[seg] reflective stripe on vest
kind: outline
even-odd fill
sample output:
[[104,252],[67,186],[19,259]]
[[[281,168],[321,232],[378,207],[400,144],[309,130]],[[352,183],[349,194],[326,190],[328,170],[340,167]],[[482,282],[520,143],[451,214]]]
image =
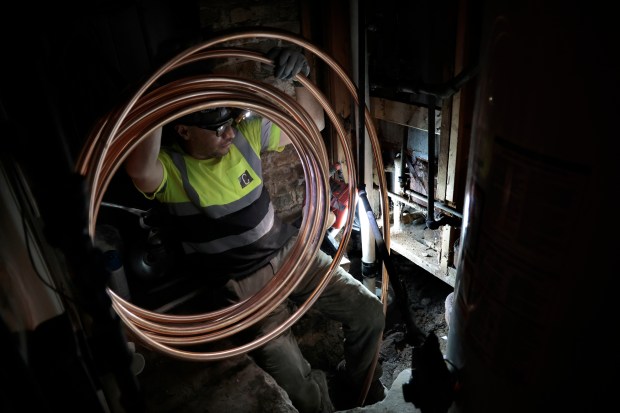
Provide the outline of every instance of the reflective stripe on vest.
[[241,234],[230,235],[219,239],[208,242],[199,243],[181,242],[185,253],[192,253],[199,252],[211,254],[218,254],[236,248],[245,246],[255,242],[268,233],[274,223],[275,212],[273,207],[270,203],[268,211],[261,222],[251,230],[249,230]]

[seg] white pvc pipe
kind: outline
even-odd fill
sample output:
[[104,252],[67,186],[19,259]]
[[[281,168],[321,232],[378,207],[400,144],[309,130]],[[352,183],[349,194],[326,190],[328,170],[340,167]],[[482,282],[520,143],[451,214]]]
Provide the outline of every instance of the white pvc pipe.
[[[376,261],[375,250],[375,238],[370,228],[370,224],[366,217],[367,215],[363,203],[359,202],[358,203],[362,250],[362,263],[372,264]],[[367,194],[372,193],[373,183],[373,157],[371,144],[365,128],[364,130],[364,152],[363,156],[364,170],[363,183],[365,186]],[[358,62],[358,49],[359,51],[358,37],[359,15],[357,2],[351,2],[351,38],[352,62]],[[359,79],[359,75],[360,69],[357,64],[353,64],[353,79]],[[369,88],[367,79],[364,86],[365,100],[368,107]],[[359,112],[355,112],[356,125],[359,125]],[[367,72],[367,63],[363,70]],[[358,131],[358,136],[360,135],[360,131]],[[374,288],[370,291],[374,291]]]

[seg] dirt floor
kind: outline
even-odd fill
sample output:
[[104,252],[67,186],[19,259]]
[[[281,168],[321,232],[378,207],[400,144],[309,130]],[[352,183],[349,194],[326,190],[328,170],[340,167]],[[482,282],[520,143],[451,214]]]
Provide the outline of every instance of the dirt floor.
[[[243,401],[246,412],[279,411],[296,411],[292,406],[283,408],[282,405],[266,407],[264,401],[278,399],[278,386],[273,383],[266,383],[254,369],[248,356],[206,367],[200,364],[175,360],[144,348],[138,344],[138,350],[146,357],[146,366],[138,378],[147,396],[147,412],[228,412],[238,408],[239,398]],[[453,288],[395,252],[390,257],[394,265],[396,276],[402,284],[406,297],[402,297],[391,288],[386,320],[386,328],[380,352],[380,360],[383,368],[382,383],[389,389],[400,372],[411,367],[413,345],[405,333],[407,324],[403,312],[408,310],[411,318],[422,335],[436,334],[442,353],[446,354],[448,329],[445,317],[445,300]],[[311,309],[292,327],[304,355],[314,369],[322,369],[326,374],[332,399],[338,398],[333,381],[336,371],[336,367],[342,358],[342,331],[339,324],[323,317]],[[350,272],[357,277],[361,252],[349,247]],[[216,402],[214,393],[220,394]]]
[[[397,253],[392,252],[390,256],[395,270],[391,283],[397,282],[393,278],[397,276],[407,297],[399,297],[395,290],[390,287],[389,291],[388,308],[386,316],[386,327],[380,354],[383,370],[382,383],[389,388],[400,372],[407,368],[411,368],[411,353],[414,345],[406,334],[407,328],[407,320],[402,313],[408,309],[410,318],[423,335],[433,334],[438,337],[441,352],[446,355],[448,330],[445,315],[445,305],[446,297],[452,292],[453,288]],[[353,269],[358,267],[358,257],[355,252],[350,250],[349,255],[351,262],[351,274],[357,275]]]

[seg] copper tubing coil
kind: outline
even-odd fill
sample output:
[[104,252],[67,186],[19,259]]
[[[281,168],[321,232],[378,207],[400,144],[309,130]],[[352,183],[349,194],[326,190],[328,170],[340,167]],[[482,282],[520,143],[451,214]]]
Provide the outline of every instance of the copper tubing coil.
[[[89,207],[89,232],[93,240],[99,206],[111,180],[129,153],[150,132],[176,118],[201,109],[223,106],[245,108],[270,119],[289,135],[302,163],[306,185],[306,201],[298,239],[286,261],[273,278],[261,291],[244,301],[215,312],[192,315],[174,315],[157,313],[140,308],[124,300],[108,289],[114,308],[129,330],[147,345],[175,358],[198,361],[220,360],[248,352],[270,341],[298,321],[313,304],[326,286],[335,267],[339,264],[350,236],[354,214],[348,215],[342,240],[331,265],[314,292],[286,321],[272,331],[238,347],[213,352],[190,352],[172,346],[180,347],[210,342],[236,334],[262,319],[288,297],[306,273],[312,259],[318,250],[326,227],[329,196],[327,154],[321,135],[304,110],[288,95],[267,84],[231,76],[201,76],[181,79],[151,90],[162,76],[180,66],[205,59],[230,57],[254,60],[266,64],[274,64],[261,53],[233,48],[211,49],[223,43],[260,38],[274,39],[298,45],[322,59],[343,82],[358,106],[357,89],[342,67],[323,51],[300,37],[267,30],[260,30],[220,36],[190,48],[176,56],[150,77],[125,105],[113,111],[96,125],[78,159],[76,170],[86,177],[90,190]],[[349,187],[349,200],[355,199],[357,186],[352,149],[341,121],[323,94],[306,77],[297,75],[296,80],[304,85],[318,101],[335,129],[344,151]],[[383,170],[379,141],[367,107],[365,109],[365,122],[377,170]],[[382,208],[384,240],[389,250],[389,212],[385,176],[378,174]],[[382,268],[382,297],[384,315],[387,309],[388,274]]]

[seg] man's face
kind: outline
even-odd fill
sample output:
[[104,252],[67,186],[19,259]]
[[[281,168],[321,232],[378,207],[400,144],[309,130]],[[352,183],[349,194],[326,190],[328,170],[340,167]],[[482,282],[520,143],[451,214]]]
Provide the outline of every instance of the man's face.
[[186,126],[186,151],[192,156],[198,159],[220,158],[224,156],[229,152],[233,139],[235,135],[235,131],[230,122],[218,131],[214,131],[196,126]]

